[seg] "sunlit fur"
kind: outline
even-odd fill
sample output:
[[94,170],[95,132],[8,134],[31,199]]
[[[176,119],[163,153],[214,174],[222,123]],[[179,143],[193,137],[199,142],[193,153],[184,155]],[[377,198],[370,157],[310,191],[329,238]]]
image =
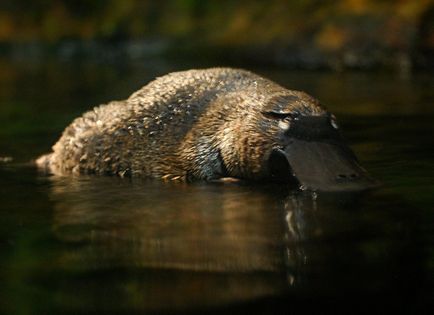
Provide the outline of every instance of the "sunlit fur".
[[103,174],[125,176],[139,176],[172,180],[214,179],[226,176],[249,179],[263,179],[270,176],[267,161],[272,149],[280,145],[285,131],[290,127],[290,123],[269,117],[263,112],[276,112],[306,115],[323,115],[325,111],[315,99],[303,92],[289,90],[271,81],[248,71],[228,68],[214,68],[202,70],[193,70],[168,74],[151,82],[123,101],[116,101],[96,107],[73,121],[64,131],[60,139],[53,147],[53,152],[38,159],[37,164],[54,174]]

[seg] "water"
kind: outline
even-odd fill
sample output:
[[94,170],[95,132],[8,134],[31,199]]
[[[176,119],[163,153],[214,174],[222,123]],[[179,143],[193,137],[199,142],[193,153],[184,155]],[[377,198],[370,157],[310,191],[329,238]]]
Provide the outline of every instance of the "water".
[[321,310],[362,310],[395,309],[412,313],[425,311],[432,303],[434,264],[433,238],[434,234],[434,150],[434,79],[427,73],[401,79],[393,74],[296,72],[261,69],[255,70],[289,87],[304,90],[320,99],[337,117],[346,137],[365,167],[384,185],[378,190],[360,195],[296,193],[277,185],[229,184],[164,184],[159,182],[102,177],[59,178],[39,173],[28,161],[48,151],[64,127],[81,112],[105,101],[124,98],[154,77],[170,71],[191,68],[191,64],[180,65],[161,62],[121,65],[57,62],[42,64],[11,63],[3,60],[0,65],[0,156],[13,158],[12,162],[0,163],[0,312],[16,314],[69,313],[173,313],[233,313],[242,314]]

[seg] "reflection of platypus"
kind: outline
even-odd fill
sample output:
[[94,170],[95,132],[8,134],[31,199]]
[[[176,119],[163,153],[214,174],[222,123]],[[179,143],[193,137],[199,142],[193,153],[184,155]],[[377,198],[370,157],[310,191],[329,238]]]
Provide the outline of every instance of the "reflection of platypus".
[[56,174],[72,174],[90,173],[126,176],[141,176],[171,180],[217,179],[227,177],[255,180],[294,180],[304,188],[324,190],[358,189],[368,187],[373,184],[364,170],[359,166],[353,153],[343,142],[333,116],[321,107],[316,99],[302,92],[288,90],[273,82],[247,71],[227,68],[215,68],[172,73],[157,79],[142,88],[123,101],[115,101],[95,108],[73,121],[53,148],[53,152],[38,159],[37,164]]

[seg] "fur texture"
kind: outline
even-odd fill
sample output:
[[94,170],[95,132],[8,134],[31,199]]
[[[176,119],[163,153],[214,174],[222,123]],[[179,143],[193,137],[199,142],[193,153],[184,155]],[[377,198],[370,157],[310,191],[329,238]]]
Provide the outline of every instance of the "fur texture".
[[290,120],[277,119],[264,114],[268,112],[307,115],[321,115],[325,113],[318,101],[305,93],[286,89],[275,83],[248,71],[228,68],[213,68],[172,73],[156,79],[122,101],[115,101],[96,107],[73,121],[64,131],[62,136],[53,147],[53,152],[38,159],[37,164],[55,174],[104,174],[124,176],[140,176],[173,180],[214,179],[224,177],[232,177],[257,180],[270,176],[267,161],[273,148],[280,146],[284,132],[290,127]]

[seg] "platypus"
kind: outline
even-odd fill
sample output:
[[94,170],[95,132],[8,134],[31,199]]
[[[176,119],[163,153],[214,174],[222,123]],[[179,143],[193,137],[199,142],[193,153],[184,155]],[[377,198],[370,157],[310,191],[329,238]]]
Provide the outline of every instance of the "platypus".
[[303,92],[291,90],[249,71],[230,68],[211,68],[170,73],[156,79],[135,92],[126,100],[110,102],[94,108],[73,121],[64,131],[61,137],[53,147],[53,152],[38,158],[37,165],[54,174],[102,174],[124,176],[138,176],[168,180],[190,181],[199,180],[209,181],[230,178],[255,181],[280,181],[295,184],[302,189],[331,191],[342,190],[358,190],[372,187],[375,182],[361,166],[350,148],[345,144],[334,116],[323,107],[318,100]]

